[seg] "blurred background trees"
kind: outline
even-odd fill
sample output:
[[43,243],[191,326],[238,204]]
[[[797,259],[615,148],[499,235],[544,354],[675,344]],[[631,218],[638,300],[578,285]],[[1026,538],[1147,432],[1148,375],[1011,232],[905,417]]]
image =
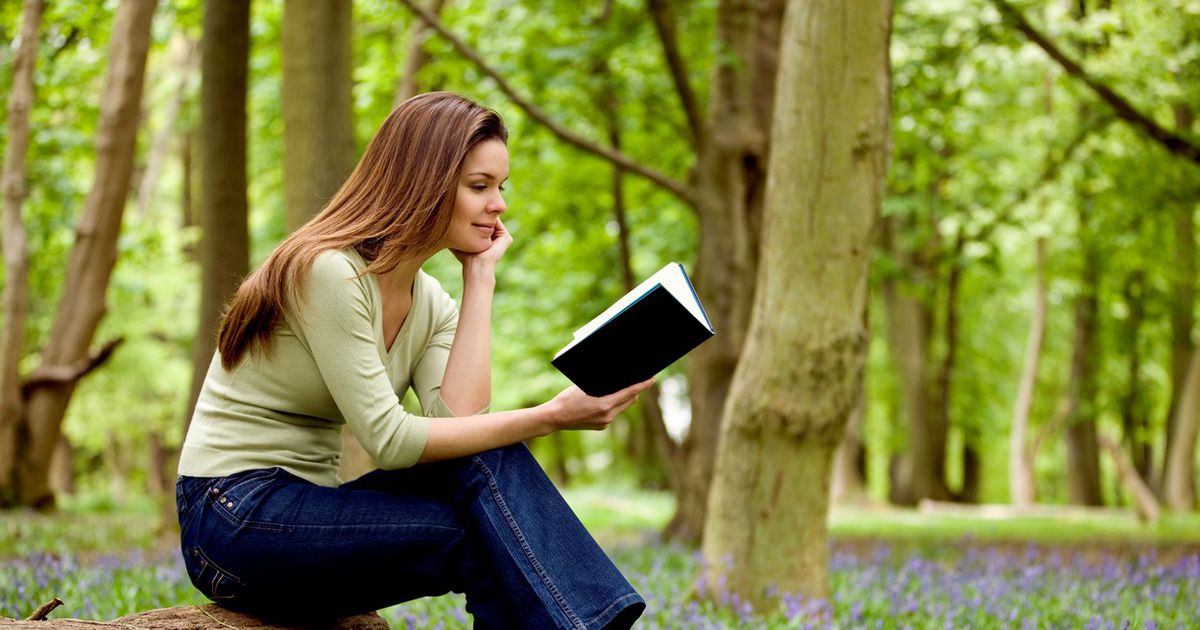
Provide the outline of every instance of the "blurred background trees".
[[[74,492],[120,500],[149,493],[169,503],[173,463],[211,349],[212,322],[236,281],[329,196],[396,101],[419,90],[452,89],[497,109],[509,124],[512,173],[507,222],[516,240],[501,269],[494,318],[494,409],[541,403],[567,384],[548,362],[572,331],[666,261],[679,260],[691,271],[719,335],[660,377],[660,390],[603,433],[558,433],[530,445],[559,484],[628,483],[672,492],[677,501],[668,534],[695,543],[702,537],[722,420],[735,369],[744,356],[758,273],[776,88],[775,81],[786,2],[598,0],[594,2],[359,0],[216,2],[48,2],[38,24],[32,1],[0,5],[0,98],[5,109],[4,330],[0,377],[0,504],[49,506],[53,495]],[[1200,100],[1200,2],[895,0],[890,48],[891,102],[886,190],[871,256],[866,365],[833,482],[855,501],[1132,505],[1132,487],[1099,445],[1106,437],[1119,444],[1140,481],[1175,510],[1195,509],[1196,415],[1200,376],[1195,343],[1196,213],[1200,187],[1194,107]],[[460,283],[453,258],[439,255],[427,267],[453,295]],[[799,107],[843,108],[830,94],[804,94]],[[104,252],[84,253],[85,239],[103,240],[117,262],[109,275]],[[773,261],[803,283],[800,253]],[[801,145],[792,150],[822,156],[822,147]],[[91,222],[102,210],[114,229]]]

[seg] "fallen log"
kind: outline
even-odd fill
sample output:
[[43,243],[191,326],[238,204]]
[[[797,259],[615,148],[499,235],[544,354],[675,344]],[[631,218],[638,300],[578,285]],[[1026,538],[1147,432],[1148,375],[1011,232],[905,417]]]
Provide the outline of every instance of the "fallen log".
[[[0,618],[0,628],[19,628],[43,630],[95,630],[99,628],[109,628],[129,630],[248,630],[287,630],[288,626],[273,625],[251,616],[231,611],[213,604],[199,606],[191,606],[159,609],[136,613],[108,621],[94,621],[74,619],[17,620]],[[346,618],[322,627],[332,630],[388,630],[388,623],[375,612]]]

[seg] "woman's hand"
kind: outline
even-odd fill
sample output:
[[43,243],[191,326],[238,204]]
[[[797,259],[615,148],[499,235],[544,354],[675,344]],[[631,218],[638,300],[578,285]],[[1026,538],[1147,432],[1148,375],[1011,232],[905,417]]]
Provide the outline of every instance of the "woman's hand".
[[655,383],[654,377],[603,397],[591,397],[575,386],[567,388],[546,404],[550,408],[554,424],[553,430],[604,430],[614,418],[636,402],[640,393]]
[[463,266],[465,270],[470,266],[482,263],[494,269],[499,261],[512,243],[513,239],[511,235],[507,230],[501,220],[497,216],[496,221],[496,228],[492,235],[492,243],[489,248],[477,253],[472,253],[451,249],[451,251]]

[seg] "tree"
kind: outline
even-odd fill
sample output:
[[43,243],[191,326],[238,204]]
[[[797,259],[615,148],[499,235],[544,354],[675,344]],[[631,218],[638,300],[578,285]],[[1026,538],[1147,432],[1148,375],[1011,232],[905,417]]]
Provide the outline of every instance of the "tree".
[[1196,495],[1194,482],[1195,468],[1195,453],[1198,430],[1197,416],[1200,412],[1200,351],[1194,351],[1187,372],[1187,379],[1177,409],[1177,417],[1174,423],[1174,435],[1166,459],[1165,473],[1163,483],[1163,494],[1169,508],[1178,511],[1190,511],[1196,508]]
[[78,379],[104,360],[112,350],[112,344],[89,354],[88,347],[106,308],[105,294],[116,259],[117,239],[130,185],[145,66],[150,40],[150,26],[157,3],[153,0],[123,0],[118,7],[110,47],[110,64],[101,103],[101,115],[97,130],[94,180],[75,229],[76,239],[70,253],[63,290],[39,366],[29,378],[27,402],[28,441],[18,451],[15,479],[0,480],[0,484],[14,484],[17,504],[43,507],[54,505],[47,478],[51,456],[59,438],[62,420]]
[[777,85],[759,281],[746,348],[737,367],[725,409],[703,545],[710,590],[724,577],[730,590],[763,611],[783,593],[799,593],[809,599],[828,595],[826,525],[831,460],[859,395],[869,338],[864,316],[868,300],[869,261],[885,185],[890,82],[888,56],[892,4],[887,0],[858,0],[854,2],[794,0],[788,3]]
[[26,157],[29,141],[29,117],[34,97],[34,68],[39,42],[38,32],[44,8],[44,0],[25,0],[20,43],[13,63],[14,79],[8,106],[8,141],[5,151],[3,176],[3,249],[5,269],[3,300],[4,325],[0,342],[0,507],[14,501],[15,486],[4,482],[12,477],[16,456],[18,432],[24,430],[25,400],[21,390],[20,371],[29,292],[28,277],[29,255],[22,209],[26,194]]
[[200,172],[201,188],[199,211],[202,234],[200,246],[201,271],[201,299],[196,335],[193,344],[193,375],[184,426],[188,426],[214,352],[216,325],[224,304],[236,290],[249,267],[249,241],[248,230],[246,110],[250,40],[250,3],[233,0],[207,0],[204,13],[201,67],[200,140]]
[[332,196],[351,172],[356,157],[351,96],[351,46],[352,4],[350,0],[285,0],[283,23],[283,106],[285,152],[284,161],[284,183],[287,200],[287,225],[290,232],[309,220]]

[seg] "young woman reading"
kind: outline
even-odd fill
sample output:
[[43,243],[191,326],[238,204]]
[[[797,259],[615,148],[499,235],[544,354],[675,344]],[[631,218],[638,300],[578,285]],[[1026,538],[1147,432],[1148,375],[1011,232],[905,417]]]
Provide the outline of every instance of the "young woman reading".
[[[603,429],[650,384],[651,380],[598,399],[572,387],[534,408],[490,413],[490,322],[496,267],[513,239],[503,226],[503,184],[508,176],[507,131],[497,114],[452,93],[429,93],[404,101],[383,124],[350,177],[319,215],[287,238],[242,284],[222,315],[217,344],[181,454],[177,495],[182,549],[190,579],[203,594],[226,607],[281,621],[311,623],[374,610],[422,596],[464,592],[476,628],[628,628],[646,607],[643,600],[589,535],[521,441],[563,429]],[[431,256],[448,247],[463,265],[461,309],[420,266]],[[338,478],[343,423],[349,427],[380,468],[346,484]],[[421,404],[421,415],[406,413],[399,400],[411,386]]]

